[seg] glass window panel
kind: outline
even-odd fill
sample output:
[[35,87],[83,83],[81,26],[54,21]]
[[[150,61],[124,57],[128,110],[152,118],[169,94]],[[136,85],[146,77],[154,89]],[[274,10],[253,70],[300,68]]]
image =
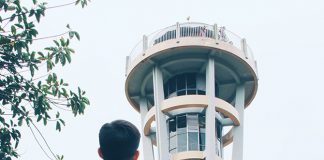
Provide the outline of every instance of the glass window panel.
[[186,115],[181,115],[177,117],[177,128],[185,128],[186,126]]
[[169,149],[171,150],[176,149],[177,145],[177,136],[174,136],[170,138]]
[[169,131],[170,137],[175,135],[176,133],[176,123],[175,118],[171,119],[169,121]]
[[219,88],[217,83],[215,83],[215,96],[218,97],[219,97]]
[[222,127],[221,123],[217,120],[216,121],[216,128],[215,126],[216,130],[217,138],[220,139],[222,134]]
[[176,81],[175,77],[173,78],[171,78],[168,83],[169,83],[169,95],[176,91]]
[[188,114],[187,117],[188,130],[191,131],[199,132],[198,131],[199,126],[198,123],[198,115],[196,114]]
[[205,128],[205,116],[203,115],[199,115],[199,128]]
[[187,91],[187,95],[196,95],[197,94],[197,90],[195,89],[188,89]]
[[178,134],[177,136],[178,140],[177,138],[178,142],[178,147],[177,145],[178,149],[178,152],[187,151],[187,135],[186,133],[184,134]]
[[177,90],[181,90],[186,89],[186,83],[185,74],[180,74],[182,75],[178,75],[177,78]]
[[184,89],[180,90],[177,92],[178,97],[179,96],[186,95],[186,90]]
[[199,136],[200,134],[199,138],[200,146],[200,151],[204,151],[205,149],[205,132],[200,132]]
[[199,90],[198,91],[198,95],[205,95],[207,93],[205,91]]
[[186,133],[187,122],[186,121],[186,115],[180,115],[182,116],[178,116],[177,119],[177,128],[178,134],[185,133]]
[[188,145],[189,150],[198,150],[198,132],[189,132],[188,135],[189,140],[188,141],[189,144]]
[[165,84],[163,90],[164,88],[164,96],[167,97],[168,97],[169,92],[168,91],[168,84],[169,83]]
[[188,73],[190,74],[187,74],[187,88],[194,89],[196,89],[196,74],[192,73]]
[[199,115],[199,134],[200,132],[199,137],[200,150],[202,151],[205,150],[205,116],[203,115]]

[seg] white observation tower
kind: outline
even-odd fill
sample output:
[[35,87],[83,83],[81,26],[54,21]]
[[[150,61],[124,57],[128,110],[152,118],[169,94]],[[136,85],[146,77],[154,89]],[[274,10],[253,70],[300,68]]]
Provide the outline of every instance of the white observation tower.
[[[125,92],[128,100],[135,110],[141,113],[143,154],[144,160],[152,160],[156,159],[163,160],[223,160],[225,147],[232,143],[232,160],[243,160],[243,146],[244,110],[252,101],[256,95],[258,84],[257,67],[251,51],[244,39],[220,26],[189,22],[174,25],[160,30],[148,36],[144,36],[127,58]],[[158,147],[155,156],[153,147]]]

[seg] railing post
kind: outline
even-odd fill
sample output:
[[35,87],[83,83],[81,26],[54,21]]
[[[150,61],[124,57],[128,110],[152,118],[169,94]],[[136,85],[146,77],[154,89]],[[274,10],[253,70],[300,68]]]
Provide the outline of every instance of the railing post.
[[244,38],[242,39],[241,40],[241,48],[244,53],[246,58],[248,58],[247,47],[246,39]]
[[178,21],[176,24],[176,39],[180,38],[180,25]]
[[147,50],[148,46],[148,37],[145,35],[143,35],[143,52]]
[[218,39],[218,32],[219,32],[217,24],[214,24],[214,37],[217,41]]
[[126,56],[126,66],[125,71],[126,69],[125,74],[126,78],[127,76],[128,70],[130,62],[129,63],[130,57],[131,56]]

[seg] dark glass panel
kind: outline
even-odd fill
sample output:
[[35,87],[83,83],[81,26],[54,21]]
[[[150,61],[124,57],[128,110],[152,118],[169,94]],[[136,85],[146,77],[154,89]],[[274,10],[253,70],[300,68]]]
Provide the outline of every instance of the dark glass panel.
[[168,92],[169,94],[168,89],[168,84],[169,83],[165,84],[163,90],[164,88],[164,96],[167,97],[168,97]]
[[169,95],[174,92],[176,91],[176,78],[174,77],[175,78],[171,78],[168,83],[169,85]]
[[207,93],[205,91],[199,90],[198,91],[198,95],[205,95]]
[[196,95],[197,94],[197,90],[195,89],[188,89],[187,91],[187,95]]
[[178,96],[186,95],[186,90],[185,89],[181,89],[183,90],[179,90],[177,93],[177,97]]
[[220,139],[222,135],[222,131],[221,133],[222,129],[222,125],[221,124],[217,119],[216,121],[216,125],[215,129],[216,127],[217,138]]
[[171,119],[169,121],[169,129],[170,137],[174,135],[175,135],[176,131],[176,123],[175,118]]
[[219,87],[217,83],[215,81],[215,96],[218,97],[219,97],[220,93],[219,95]]
[[188,73],[190,74],[187,74],[187,88],[192,89],[196,89],[196,74],[192,73]]
[[187,125],[186,115],[180,115],[182,116],[178,116],[177,119],[177,128],[178,134],[185,133],[186,133],[186,129]]
[[181,90],[186,89],[186,79],[185,74],[183,74],[176,76],[177,78],[177,90]]

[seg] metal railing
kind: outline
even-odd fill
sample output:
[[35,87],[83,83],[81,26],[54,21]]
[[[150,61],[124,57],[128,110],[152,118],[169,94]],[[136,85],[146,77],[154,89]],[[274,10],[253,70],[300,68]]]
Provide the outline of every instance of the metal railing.
[[175,25],[170,26],[163,29],[158,30],[148,35],[148,36],[144,35],[142,40],[138,42],[132,50],[130,54],[127,59],[128,59],[127,65],[135,59],[138,55],[143,53],[146,49],[160,43],[173,39],[181,38],[186,37],[202,37],[214,39],[222,41],[230,44],[243,51],[247,59],[253,59],[253,54],[251,48],[247,44],[245,39],[232,32],[228,30],[224,27],[218,27],[218,25],[211,25],[203,23],[189,22],[185,23],[178,23]]

